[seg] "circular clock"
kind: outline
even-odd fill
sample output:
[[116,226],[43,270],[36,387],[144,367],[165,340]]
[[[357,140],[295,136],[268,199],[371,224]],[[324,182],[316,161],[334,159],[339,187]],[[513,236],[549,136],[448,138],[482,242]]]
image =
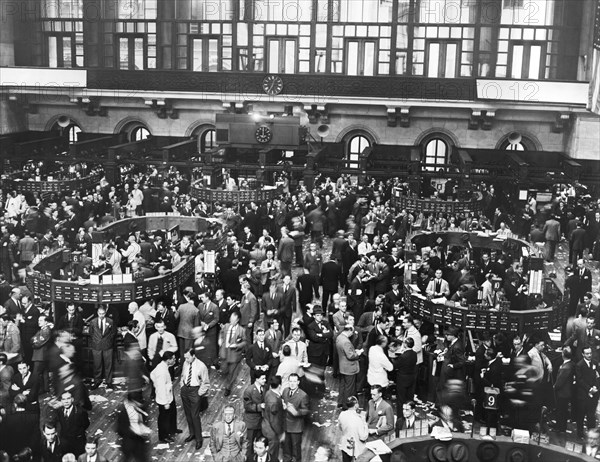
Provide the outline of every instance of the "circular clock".
[[262,144],[268,143],[272,139],[273,135],[273,134],[271,130],[268,126],[260,126],[255,132],[255,137],[258,142]]
[[269,95],[277,95],[282,92],[283,86],[283,81],[281,77],[277,75],[267,75],[263,80],[262,86],[265,93]]

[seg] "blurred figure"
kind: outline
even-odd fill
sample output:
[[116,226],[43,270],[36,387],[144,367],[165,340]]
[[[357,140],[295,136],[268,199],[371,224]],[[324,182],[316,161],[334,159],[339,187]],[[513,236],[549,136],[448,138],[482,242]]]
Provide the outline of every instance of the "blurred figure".
[[151,431],[144,422],[148,415],[142,408],[140,402],[135,400],[128,396],[119,411],[117,425],[117,432],[121,438],[121,448],[125,462],[150,462],[149,447],[149,439]]
[[143,389],[145,384],[149,382],[149,378],[141,351],[137,339],[130,329],[129,324],[133,329],[134,321],[130,321],[127,327],[121,328],[121,334],[123,335],[124,351],[124,364],[123,368],[127,383],[128,396],[132,399],[138,402],[143,402]]

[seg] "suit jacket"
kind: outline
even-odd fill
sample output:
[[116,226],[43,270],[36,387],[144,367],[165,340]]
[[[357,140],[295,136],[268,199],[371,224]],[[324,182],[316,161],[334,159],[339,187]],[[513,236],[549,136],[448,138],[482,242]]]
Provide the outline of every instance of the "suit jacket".
[[365,293],[364,284],[356,276],[350,284],[348,295],[348,308],[356,313],[362,313],[364,306]]
[[146,241],[139,242],[140,248],[140,252],[144,260],[149,263],[157,261],[159,255],[158,250],[154,244],[150,242]]
[[384,296],[384,306],[386,310],[389,314],[393,312],[393,307],[395,302],[402,301],[402,293],[399,289],[397,294],[392,291],[394,290],[389,290],[391,291],[386,292]]
[[248,347],[246,353],[246,361],[251,370],[255,370],[255,366],[261,366],[265,365],[272,366],[273,359],[272,352],[271,348],[265,343],[263,348],[261,349],[257,343],[254,343]]
[[27,446],[32,449],[34,454],[34,458],[36,458],[40,443],[39,414],[35,412],[23,411],[19,411],[3,416],[3,421],[0,425],[0,446],[10,454],[15,454]]
[[11,318],[13,320],[14,320],[17,314],[22,313],[22,306],[19,301],[19,303],[17,303],[11,296],[4,304],[4,306],[8,314]]
[[336,261],[330,260],[323,264],[321,269],[320,282],[323,287],[323,290],[326,290],[330,292],[338,292],[339,284],[343,282],[342,279],[342,273],[340,265]]
[[360,357],[357,353],[350,339],[344,334],[337,336],[336,342],[336,346],[339,362],[339,373],[345,375],[354,375],[359,373],[359,365],[358,361]]
[[282,302],[284,310],[283,315],[289,319],[290,319],[295,311],[296,311],[297,297],[296,289],[291,285],[289,285],[286,291],[284,286],[282,286],[281,294],[282,296]]
[[583,250],[585,247],[586,230],[582,228],[576,228],[572,233],[570,237],[570,245],[573,250]]
[[582,276],[578,267],[575,271],[575,275],[576,279],[575,281],[576,295],[579,298],[587,292],[591,292],[592,284],[592,278],[591,271],[586,267],[584,271]]
[[[283,300],[281,294],[276,291],[273,297],[269,291],[262,296],[262,309],[264,313],[264,318],[265,326],[267,326],[272,319],[276,318],[281,322],[283,315],[284,308],[283,304]],[[277,311],[273,314],[267,314],[271,310]]]
[[309,412],[309,402],[308,395],[302,390],[298,388],[291,396],[290,388],[285,388],[282,393],[283,402],[285,403],[293,405],[298,415],[293,415],[288,408],[285,412],[285,429],[286,433],[301,433],[304,431],[305,417]]
[[285,427],[285,415],[282,403],[282,398],[271,389],[269,389],[265,394],[265,409],[263,410],[262,433],[270,440],[275,437],[279,438],[284,433]]
[[571,360],[562,364],[559,368],[554,386],[555,396],[558,399],[564,399],[571,400],[574,391],[575,369],[575,363]]
[[198,323],[203,322],[207,324],[206,336],[214,336],[215,340],[217,334],[218,312],[217,305],[211,301],[210,301],[205,305],[201,303],[198,308]]
[[13,376],[13,385],[11,386],[10,393],[13,399],[19,394],[21,394],[25,391],[29,391],[26,397],[27,399],[27,404],[37,403],[39,394],[39,380],[34,374],[30,372],[26,382],[23,382],[23,376],[19,373]]
[[554,219],[550,219],[546,221],[542,230],[545,236],[546,241],[559,241],[561,236],[560,223]]
[[307,348],[307,352],[309,356],[320,356],[328,354],[330,347],[330,342],[333,337],[333,333],[328,323],[323,320],[320,325],[314,320],[308,327],[308,337],[310,341]]
[[76,405],[73,405],[70,415],[66,418],[63,407],[57,410],[57,418],[60,428],[60,435],[62,440],[69,439],[78,439],[85,438],[85,433],[90,424],[87,411]]
[[240,317],[240,323],[242,326],[246,326],[250,323],[255,323],[259,316],[258,303],[256,296],[253,293],[249,292],[247,294],[243,295],[239,305]]
[[294,240],[289,237],[281,237],[278,247],[277,256],[280,261],[286,263],[291,263],[294,258]]
[[366,311],[361,314],[360,318],[356,324],[357,330],[363,334],[364,339],[368,334],[375,326],[375,311]]
[[592,361],[591,363],[591,367],[589,367],[584,359],[583,359],[577,363],[575,368],[576,384],[576,391],[575,395],[578,401],[582,401],[593,400],[598,401],[598,393],[595,393],[591,398],[589,395],[590,389],[594,386],[599,387],[599,374],[598,365]]
[[583,348],[588,346],[592,347],[593,359],[596,363],[600,358],[600,329],[592,329],[591,336],[590,336],[587,328],[583,329],[576,329],[571,336],[565,343],[565,346],[575,347],[576,360],[581,360]]
[[486,368],[481,382],[483,387],[493,387],[498,388],[501,390],[503,389],[502,370],[502,362],[501,358],[497,358]]
[[52,453],[47,445],[47,441],[42,435],[39,445],[39,450],[40,458],[41,462],[62,462],[63,452],[61,446],[60,439],[57,435],[55,442]]
[[32,337],[31,341],[33,348],[33,352],[32,361],[45,361],[52,333],[50,328],[47,324],[46,326],[42,328]]
[[319,298],[319,284],[318,279],[316,276],[309,274],[302,274],[297,278],[296,287],[299,293],[299,300],[301,304],[309,303],[315,298]]
[[181,338],[189,339],[193,338],[192,333],[192,329],[198,325],[199,325],[199,312],[196,306],[192,302],[187,302],[180,305],[176,311],[175,316],[179,321],[177,336]]
[[394,367],[396,371],[397,377],[404,376],[416,376],[417,357],[417,353],[412,349],[408,349],[401,354],[396,356],[394,360]]
[[310,274],[316,277],[320,277],[322,265],[323,264],[322,260],[322,256],[319,251],[315,252],[315,255],[313,256],[310,251],[304,254],[304,268],[308,269]]
[[37,252],[37,243],[31,236],[26,236],[19,240],[18,246],[20,257],[21,262],[31,262]]
[[[448,350],[444,356],[442,373],[444,374],[443,379],[440,376],[440,382],[445,383],[446,380],[451,379],[465,379],[465,374],[464,367],[465,363],[464,348],[462,341],[456,340],[453,345],[449,346]],[[452,365],[452,367],[448,366]]]
[[256,383],[255,383],[248,386],[243,392],[244,416],[244,421],[248,429],[256,430],[257,429],[261,429],[263,411],[260,404],[264,403],[265,392],[261,393],[257,388]]
[[76,311],[70,321],[67,313],[59,319],[56,327],[58,331],[59,330],[63,330],[67,331],[79,339],[83,333],[84,324],[83,317],[78,313]]
[[19,325],[19,328],[21,335],[22,340],[27,342],[36,334],[39,329],[38,319],[40,315],[39,310],[35,306],[32,305],[25,311],[24,307],[22,313],[24,322]]
[[283,333],[279,330],[275,331],[274,333],[272,329],[265,329],[265,344],[268,345],[272,352],[279,352],[283,343]]
[[[213,424],[211,431],[210,443],[210,447],[213,458],[217,461],[224,460],[218,457],[223,445],[223,440],[225,436],[225,432],[227,431],[227,425],[222,420]],[[240,454],[245,457],[247,451],[246,428],[245,423],[238,420],[234,420],[231,425],[235,441],[240,450]],[[244,460],[242,458],[238,460]]]
[[92,350],[101,351],[109,350],[113,348],[115,333],[114,325],[113,321],[106,317],[104,319],[106,326],[103,333],[99,324],[99,318],[95,317],[89,324],[90,345]]
[[369,400],[366,419],[369,429],[377,429],[376,435],[370,435],[369,440],[378,439],[387,435],[394,430],[394,414],[392,406],[382,398],[376,407],[373,399]]
[[231,342],[232,347],[231,348],[227,346],[229,340],[230,322],[223,327],[220,333],[221,346],[220,349],[220,358],[230,363],[236,363],[241,361],[246,343],[246,330],[239,324],[234,327],[233,334],[233,338]]

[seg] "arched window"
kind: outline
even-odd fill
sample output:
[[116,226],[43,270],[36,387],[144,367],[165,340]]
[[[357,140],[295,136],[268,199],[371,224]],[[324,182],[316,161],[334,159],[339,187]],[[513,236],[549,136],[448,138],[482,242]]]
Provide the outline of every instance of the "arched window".
[[143,126],[139,125],[131,129],[129,133],[129,140],[132,142],[139,141],[147,139],[150,135],[150,133],[148,129]]
[[[516,131],[504,137],[499,144],[499,148],[497,144],[497,149],[503,150],[520,151],[537,151],[536,143],[530,138],[526,136],[520,135],[518,138],[513,135],[519,135]],[[512,143],[510,139],[511,135],[513,138]]]
[[216,139],[216,129],[212,128],[203,131],[200,135],[198,139],[198,148],[200,153],[202,153],[210,150],[217,146]]
[[423,144],[423,170],[436,171],[444,167],[447,162],[448,155],[450,148],[449,143],[441,137],[436,136],[428,139]]
[[358,169],[359,165],[359,159],[360,155],[366,148],[370,147],[372,143],[370,139],[362,133],[355,133],[348,138],[347,145],[346,159],[349,161],[346,166],[350,168]]
[[80,127],[78,125],[72,124],[66,129],[68,130],[69,144],[72,144],[78,141],[78,134],[82,131]]

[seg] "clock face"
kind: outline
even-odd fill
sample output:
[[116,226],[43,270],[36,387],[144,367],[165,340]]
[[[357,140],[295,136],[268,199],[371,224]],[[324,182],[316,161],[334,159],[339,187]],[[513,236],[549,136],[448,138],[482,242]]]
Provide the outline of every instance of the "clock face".
[[263,80],[263,89],[266,94],[271,95],[278,95],[282,91],[283,87],[283,81],[281,77],[276,75],[267,75]]
[[258,128],[257,129],[255,133],[255,137],[258,142],[263,144],[267,143],[272,140],[273,134],[270,128],[266,126],[262,126]]

